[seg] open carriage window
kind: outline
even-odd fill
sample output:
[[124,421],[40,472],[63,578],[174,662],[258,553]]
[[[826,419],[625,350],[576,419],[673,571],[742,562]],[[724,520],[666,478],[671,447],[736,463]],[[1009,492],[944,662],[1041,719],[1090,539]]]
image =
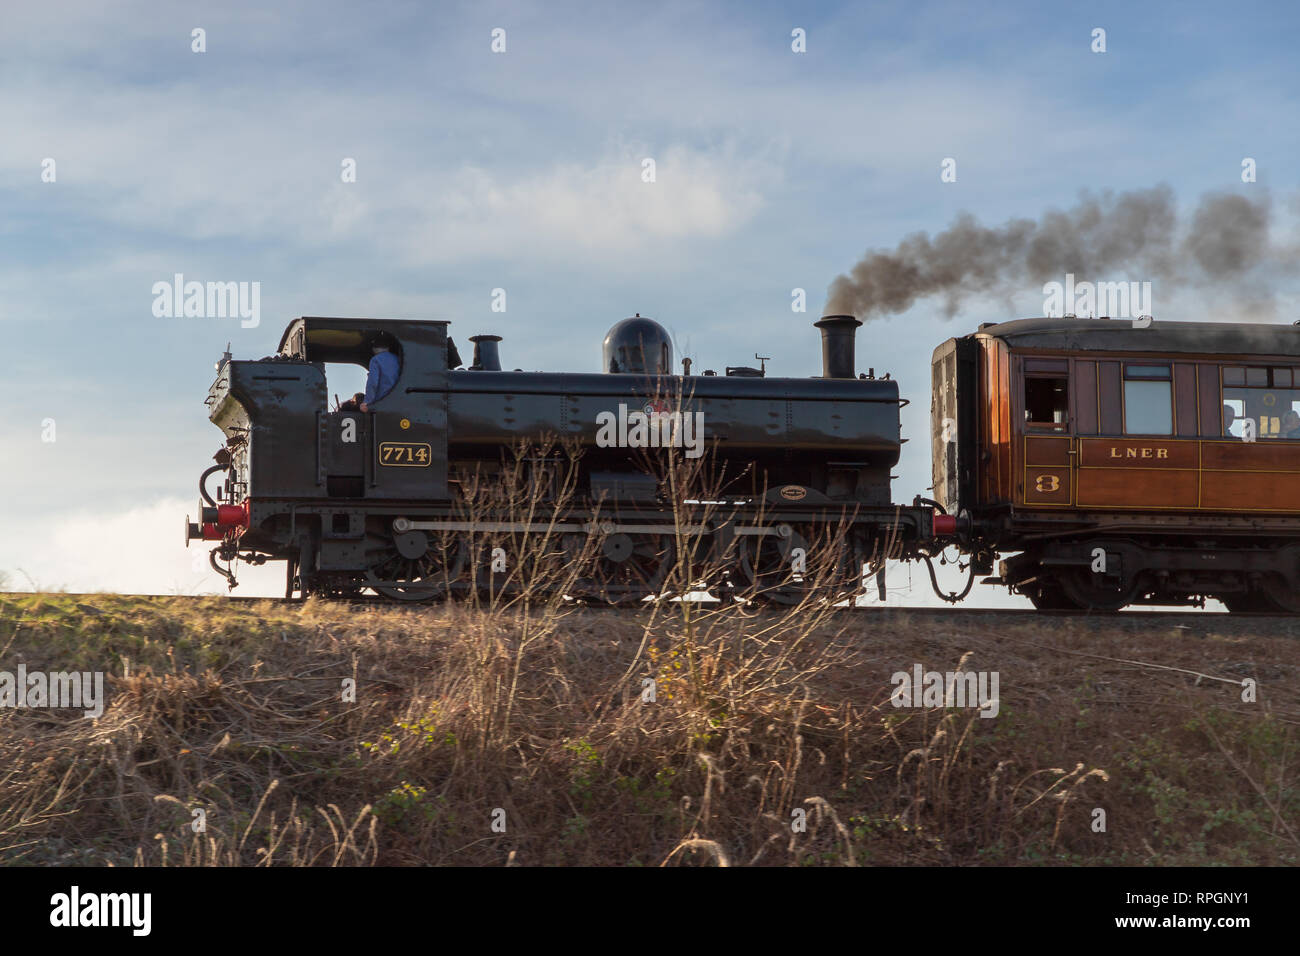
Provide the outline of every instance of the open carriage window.
[[1068,423],[1068,379],[1066,375],[1051,375],[1040,373],[1025,375],[1025,397],[1024,401],[1026,424],[1031,427],[1040,427],[1063,431]]

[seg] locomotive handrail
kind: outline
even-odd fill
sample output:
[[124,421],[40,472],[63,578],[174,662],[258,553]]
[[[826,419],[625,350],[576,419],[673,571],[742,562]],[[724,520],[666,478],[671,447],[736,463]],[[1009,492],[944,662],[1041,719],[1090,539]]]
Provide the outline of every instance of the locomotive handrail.
[[202,498],[207,505],[211,507],[217,507],[216,503],[206,488],[206,481],[209,476],[215,472],[225,470],[227,465],[218,464],[209,468],[203,472],[199,480],[199,490]]
[[942,514],[947,516],[948,512],[944,506],[934,499],[924,497],[917,495],[914,499],[913,506],[927,505],[934,508]]

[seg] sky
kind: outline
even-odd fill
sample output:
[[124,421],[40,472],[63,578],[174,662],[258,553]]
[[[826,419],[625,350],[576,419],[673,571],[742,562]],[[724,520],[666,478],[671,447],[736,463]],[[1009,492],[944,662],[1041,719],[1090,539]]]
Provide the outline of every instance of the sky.
[[[197,512],[196,480],[222,439],[202,404],[222,351],[250,359],[273,353],[286,323],[299,314],[447,319],[458,342],[477,332],[500,333],[503,365],[550,371],[598,371],[601,338],[612,323],[635,312],[658,319],[699,367],[751,364],[761,352],[772,375],[819,375],[818,319],[830,282],[869,249],[891,248],[910,233],[943,230],[963,210],[989,225],[1075,204],[1081,193],[1169,186],[1189,208],[1204,191],[1297,195],[1300,8],[1288,3],[545,3],[126,3],[0,1],[0,481],[0,570],[11,586],[156,593],[225,592],[201,550],[183,548],[182,521]],[[929,487],[929,359],[938,343],[989,322],[1043,314],[1040,285],[971,300],[951,319],[930,299],[860,329],[857,362],[901,381],[907,437],[893,498],[906,503]],[[188,280],[260,283],[259,320],[157,316],[154,287],[180,273]],[[1156,288],[1156,319],[1213,319],[1221,305],[1203,294]],[[890,570],[891,603],[933,604],[922,567],[904,564]],[[246,571],[239,594],[279,593],[280,570]],[[1296,288],[1281,288],[1277,322],[1300,310]],[[1005,591],[977,587],[971,603],[1007,604]],[[330,381],[331,392],[352,393],[360,376]],[[1243,158],[1255,160],[1257,181],[1242,183]],[[505,289],[505,312],[492,311],[495,289]],[[792,312],[796,289],[805,290],[806,312]]]

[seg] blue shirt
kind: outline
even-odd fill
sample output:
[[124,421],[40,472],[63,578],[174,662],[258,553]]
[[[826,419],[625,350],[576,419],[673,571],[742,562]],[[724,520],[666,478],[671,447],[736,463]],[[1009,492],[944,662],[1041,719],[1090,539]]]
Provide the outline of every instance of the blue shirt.
[[397,357],[389,350],[374,355],[370,362],[364,398],[364,402],[368,407],[386,396],[395,386],[399,372],[399,363]]

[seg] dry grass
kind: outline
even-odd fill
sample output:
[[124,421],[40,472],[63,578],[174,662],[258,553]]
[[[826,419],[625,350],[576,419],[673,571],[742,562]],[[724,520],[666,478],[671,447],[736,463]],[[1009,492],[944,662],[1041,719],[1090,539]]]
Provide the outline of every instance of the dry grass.
[[[517,605],[379,610],[312,601],[300,606],[205,599],[0,595],[0,670],[105,670],[109,701],[98,721],[61,711],[0,710],[0,860],[12,863],[255,865],[453,864],[490,865],[1290,864],[1298,861],[1300,646],[1291,635],[1258,636],[1226,621],[1193,632],[1149,624],[948,616],[695,609],[688,621],[681,605],[603,613],[549,605],[541,616]],[[895,709],[889,675],[913,667],[952,670],[998,670],[1002,708],[993,720],[956,708]],[[1244,704],[1239,685],[1214,678],[1259,680],[1259,701]],[[1094,808],[1106,810],[1106,832],[1093,832]],[[194,810],[206,813],[206,832],[191,829]],[[355,700],[345,700],[343,680],[356,680]],[[647,678],[656,700],[642,700]]]

